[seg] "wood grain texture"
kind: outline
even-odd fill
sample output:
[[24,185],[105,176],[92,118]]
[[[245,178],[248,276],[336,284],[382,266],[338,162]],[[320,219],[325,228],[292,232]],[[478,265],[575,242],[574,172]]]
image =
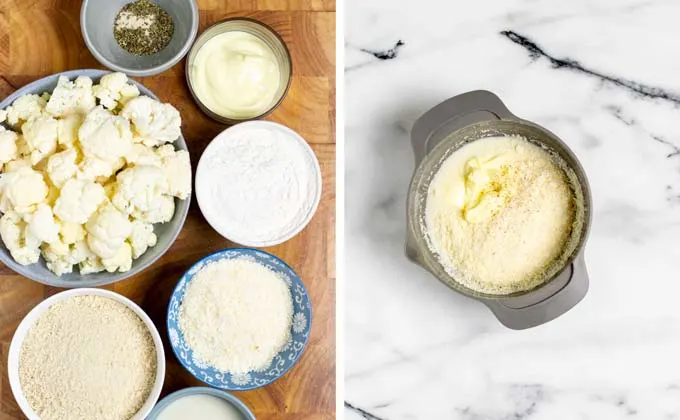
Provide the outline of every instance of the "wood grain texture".
[[[323,195],[318,211],[307,228],[285,244],[265,249],[289,263],[300,275],[309,291],[313,305],[313,328],[308,348],[294,368],[278,381],[259,390],[236,393],[254,412],[258,419],[327,420],[335,418],[335,65],[335,0],[199,0],[200,30],[226,17],[247,16],[263,21],[280,33],[292,52],[294,76],[289,94],[280,107],[266,119],[285,124],[300,133],[311,145],[319,160],[323,175]],[[79,24],[80,0],[0,0],[0,98],[27,83],[53,73],[80,68],[103,68],[91,55],[82,41]],[[185,387],[202,385],[183,369],[174,357],[168,343],[165,325],[166,306],[171,292],[182,273],[198,259],[214,251],[236,245],[220,237],[204,220],[193,197],[185,226],[170,250],[153,266],[133,278],[105,287],[127,296],[142,306],[159,328],[166,348],[167,370],[163,395]],[[43,286],[18,275],[0,263],[0,416],[0,420],[23,419],[9,388],[6,359],[10,341],[19,322],[39,301],[64,289]],[[137,79],[164,100],[176,106],[183,118],[182,131],[188,143],[194,168],[208,142],[225,128],[202,114],[191,98],[185,82],[183,61],[158,76]]]

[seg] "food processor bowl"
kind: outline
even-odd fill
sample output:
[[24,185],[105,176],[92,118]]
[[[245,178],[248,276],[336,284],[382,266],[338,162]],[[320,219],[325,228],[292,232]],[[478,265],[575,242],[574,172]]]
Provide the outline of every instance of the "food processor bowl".
[[[411,182],[407,203],[407,229],[406,254],[408,258],[428,271],[453,290],[484,303],[494,314],[503,325],[513,329],[524,329],[542,324],[558,317],[576,305],[586,294],[589,282],[584,259],[584,249],[591,223],[591,198],[589,186],[584,170],[571,150],[554,134],[537,124],[518,118],[510,112],[496,95],[487,91],[474,91],[448,99],[424,114],[414,125],[411,138],[417,166]],[[538,286],[530,290],[504,295],[483,293],[467,287],[446,270],[430,245],[425,220],[425,211],[430,183],[444,161],[463,146],[480,139],[500,136],[520,136],[560,157],[575,176],[574,194],[579,203],[577,217],[583,222],[576,225],[577,231],[572,233],[575,237],[564,264],[551,274]]]

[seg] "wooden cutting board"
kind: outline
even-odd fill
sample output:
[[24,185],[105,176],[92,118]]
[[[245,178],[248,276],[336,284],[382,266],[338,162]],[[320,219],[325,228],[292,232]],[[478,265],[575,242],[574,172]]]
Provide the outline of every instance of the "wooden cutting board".
[[[259,420],[276,419],[318,420],[335,418],[335,129],[335,0],[199,0],[200,18],[199,33],[209,25],[227,17],[248,16],[265,22],[281,34],[292,53],[294,75],[289,93],[282,105],[267,119],[285,124],[299,133],[310,143],[319,160],[323,174],[323,196],[318,211],[309,225],[302,233],[284,244],[265,249],[286,261],[299,273],[311,296],[314,316],[312,334],[306,351],[296,365],[284,377],[263,389],[234,393],[249,406]],[[57,72],[83,68],[103,68],[88,51],[81,37],[79,22],[80,0],[0,0],[0,98],[29,82]],[[139,275],[107,287],[132,299],[151,316],[163,337],[168,362],[163,395],[185,387],[203,385],[180,366],[169,347],[165,325],[166,308],[170,294],[180,276],[194,262],[209,253],[236,245],[220,237],[205,221],[193,198],[188,219],[179,237],[163,258]],[[7,354],[11,338],[20,320],[40,301],[62,290],[44,286],[22,277],[0,263],[0,420],[25,418],[13,399],[7,376]],[[182,131],[188,143],[194,169],[204,148],[225,127],[204,116],[192,100],[184,82],[184,60],[158,76],[137,79],[159,96],[162,101],[173,103],[183,117]]]

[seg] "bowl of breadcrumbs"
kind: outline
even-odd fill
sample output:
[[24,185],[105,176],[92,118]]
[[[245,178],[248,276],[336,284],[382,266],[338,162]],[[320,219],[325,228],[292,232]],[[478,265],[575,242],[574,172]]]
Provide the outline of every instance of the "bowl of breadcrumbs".
[[114,292],[98,289],[74,289],[57,294],[45,300],[28,313],[17,328],[10,345],[8,361],[8,370],[11,389],[20,408],[30,420],[58,420],[85,419],[118,420],[142,420],[149,414],[159,397],[165,373],[165,363],[163,346],[158,332],[151,320],[134,302]]

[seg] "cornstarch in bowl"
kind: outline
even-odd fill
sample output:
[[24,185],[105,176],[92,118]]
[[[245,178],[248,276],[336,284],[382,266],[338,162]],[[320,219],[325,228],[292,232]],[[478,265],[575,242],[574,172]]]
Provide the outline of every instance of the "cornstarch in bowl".
[[272,246],[284,242],[297,234],[308,224],[317,208],[321,194],[321,173],[318,161],[311,148],[297,133],[282,125],[266,121],[251,121],[234,126],[224,131],[211,142],[204,152],[199,162],[196,177],[196,195],[202,213],[211,226],[224,237],[235,242],[252,247]]

